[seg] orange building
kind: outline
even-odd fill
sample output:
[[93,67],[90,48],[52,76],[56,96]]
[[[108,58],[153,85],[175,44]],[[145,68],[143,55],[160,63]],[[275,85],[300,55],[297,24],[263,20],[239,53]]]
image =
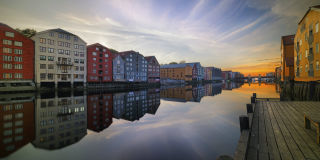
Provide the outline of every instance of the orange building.
[[287,36],[282,36],[281,41],[281,69],[282,67],[281,74],[281,81],[293,80],[294,78],[294,39],[295,35],[289,35]]
[[192,67],[190,65],[186,64],[170,64],[168,65],[162,65],[160,68],[160,78],[163,79],[183,80],[186,81],[192,81]]
[[319,49],[320,37],[319,29],[320,17],[320,5],[314,6],[309,8],[309,9],[299,23],[294,42],[295,46],[294,54],[295,58],[295,81],[320,81],[320,69],[319,65],[320,57]]

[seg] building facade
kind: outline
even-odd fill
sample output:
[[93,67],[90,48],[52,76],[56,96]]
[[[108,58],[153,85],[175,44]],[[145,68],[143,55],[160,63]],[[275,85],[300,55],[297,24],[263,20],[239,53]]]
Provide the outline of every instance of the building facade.
[[204,69],[205,71],[204,80],[212,80],[212,70],[210,68],[206,67]]
[[148,64],[148,74],[147,72],[148,79],[148,83],[159,83],[160,81],[160,66],[155,56],[149,56],[144,58],[147,60]]
[[126,81],[125,76],[125,62],[122,57],[118,54],[113,55],[114,58],[113,59],[113,81],[118,82],[124,82]]
[[289,80],[293,80],[294,78],[294,39],[295,35],[290,35],[286,36],[282,36],[281,39],[281,64],[282,70],[281,77],[281,81]]
[[112,82],[113,75],[112,70],[113,72],[112,63],[112,54],[108,48],[98,43],[94,43],[96,44],[88,45],[87,48],[87,82],[90,83],[99,83]]
[[34,89],[34,85],[33,81],[34,75],[34,42],[30,39],[21,34],[10,27],[4,24],[0,23],[0,91],[12,91],[18,88],[21,90],[30,90]]
[[66,86],[81,85],[85,86],[86,82],[87,65],[86,56],[87,58],[86,44],[83,40],[76,35],[61,29],[52,29],[37,33],[36,35],[32,37],[35,43],[35,82],[38,87],[60,87]]
[[161,79],[168,79],[177,80],[192,81],[192,67],[190,65],[186,64],[170,64],[168,65],[164,65],[160,66],[160,75]]
[[320,81],[320,65],[319,67],[320,55],[319,49],[320,37],[319,27],[320,19],[320,5],[314,6],[309,8],[305,15],[301,20],[298,25],[298,27],[294,41],[294,45],[295,49],[294,48],[295,81]]
[[144,56],[137,52],[133,51],[124,51],[126,52],[121,52],[119,53],[125,62],[125,68],[124,66],[125,72],[125,77],[126,81],[131,82],[147,82],[147,70],[148,64],[144,57]]
[[193,76],[194,76],[198,77],[195,79],[198,81],[200,81],[204,79],[204,69],[201,65],[200,62],[195,62],[191,63],[186,63],[192,67],[194,67],[195,64],[197,66],[193,69],[196,69],[196,71],[193,71]]

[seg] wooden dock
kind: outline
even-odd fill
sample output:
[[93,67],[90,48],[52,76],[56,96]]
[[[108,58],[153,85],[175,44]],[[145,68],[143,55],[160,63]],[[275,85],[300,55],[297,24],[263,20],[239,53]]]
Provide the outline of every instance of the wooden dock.
[[252,113],[248,113],[249,124],[249,128],[242,130],[237,149],[234,156],[234,160],[267,160],[271,159],[280,160],[302,160],[306,159],[311,160],[320,160],[320,146],[317,142],[317,132],[315,127],[313,125],[310,130],[305,128],[304,119],[304,113],[314,113],[320,116],[320,102],[290,101],[281,101],[278,99],[261,99],[257,98],[254,104],[252,104],[254,112]]

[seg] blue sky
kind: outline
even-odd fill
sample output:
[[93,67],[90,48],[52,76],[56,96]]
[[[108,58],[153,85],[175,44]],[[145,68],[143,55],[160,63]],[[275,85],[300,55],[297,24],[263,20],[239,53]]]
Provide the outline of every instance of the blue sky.
[[0,0],[0,21],[16,28],[33,28],[39,31],[54,28],[62,28],[80,36],[89,44],[98,42],[106,46],[120,51],[129,50],[136,50],[146,56],[155,55],[161,64],[184,60],[188,62],[199,61],[204,66],[213,66],[245,72],[270,71],[280,63],[280,40],[281,36],[295,33],[298,21],[303,17],[309,6],[320,4],[319,0],[92,0],[88,1],[84,0]]

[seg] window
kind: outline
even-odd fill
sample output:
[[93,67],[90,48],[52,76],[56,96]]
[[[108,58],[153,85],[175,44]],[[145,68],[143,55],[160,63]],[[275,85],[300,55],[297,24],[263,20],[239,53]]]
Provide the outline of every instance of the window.
[[70,35],[65,35],[65,39],[70,40]]
[[107,54],[105,54],[105,57],[108,58],[110,56]]
[[40,69],[46,69],[46,64],[40,64]]
[[48,52],[50,53],[54,53],[54,48],[48,48]]
[[14,61],[17,62],[22,62],[23,61],[22,57],[14,57]]
[[22,73],[15,73],[15,78],[23,78]]
[[305,72],[308,72],[308,65],[306,63],[305,68]]
[[63,52],[67,55],[70,55],[70,50],[66,50]]
[[319,53],[319,43],[317,43],[316,46],[316,53]]
[[23,125],[23,121],[21,120],[15,122],[15,126],[22,126]]
[[43,80],[46,78],[46,73],[41,73],[40,75],[40,79]]
[[40,38],[40,43],[46,44],[46,39],[44,38]]
[[21,47],[22,46],[22,42],[18,41],[16,41],[15,40],[14,45],[17,46]]
[[15,66],[15,69],[23,69],[23,65],[21,64],[15,64],[14,68]]
[[308,55],[308,50],[306,50],[305,52],[305,56],[307,59]]
[[46,52],[46,47],[44,47],[40,46],[40,52]]
[[12,61],[12,56],[9,56],[3,55],[3,61]]
[[79,55],[77,51],[74,51],[74,56],[79,56]]
[[3,65],[3,69],[12,69],[12,64],[8,64],[4,63]]
[[84,67],[82,66],[80,66],[80,71],[84,71]]
[[4,121],[8,120],[12,120],[12,114],[7,114],[9,115],[4,115],[3,118]]
[[42,55],[40,55],[40,60],[46,60],[46,56]]
[[96,58],[94,56],[93,61],[96,61]]
[[[48,69],[54,69],[54,65],[52,64],[48,64]],[[48,58],[49,60],[49,57]]]
[[316,23],[315,28],[317,34],[319,31],[319,23]]
[[80,53],[80,57],[84,57],[84,53],[82,52],[78,52]]
[[52,56],[48,56],[48,61],[54,61],[54,57]]
[[71,44],[66,42],[65,45],[65,47],[71,48],[70,47]]
[[79,48],[78,44],[74,44],[74,49],[78,49]]
[[54,40],[48,39],[47,42],[48,40],[48,44],[53,45],[54,45]]
[[5,36],[10,37],[14,37],[14,33],[12,32],[5,32]]
[[14,49],[14,53],[17,54],[21,55],[23,51],[20,49]]
[[320,69],[319,65],[319,61],[316,61],[316,70],[319,70]]
[[10,73],[3,73],[3,78],[6,79],[12,78],[12,74]]
[[15,134],[18,134],[23,133],[23,128],[16,128],[15,130]]
[[74,59],[75,64],[76,63],[79,63],[79,59]]
[[3,124],[3,128],[11,128],[13,124],[11,123],[13,122],[8,122]]
[[48,80],[53,80],[53,76],[54,77],[52,73],[48,73]]
[[65,53],[64,52],[64,50],[62,49],[58,49],[58,53],[61,54]]
[[79,48],[80,50],[84,50],[84,46],[83,45],[79,45]]
[[50,32],[49,35],[50,37],[54,37],[54,33],[52,32]]
[[10,40],[3,39],[3,44],[6,45],[12,45],[12,41]]
[[63,42],[62,41],[58,41],[58,46],[63,46]]
[[92,55],[95,56],[98,54],[96,52],[92,52]]
[[6,48],[4,47],[3,49],[3,53],[12,53],[12,49],[10,48]]
[[74,37],[74,41],[77,42],[78,41],[78,37]]
[[84,64],[84,59],[80,59],[80,63],[83,64]]
[[60,38],[64,38],[64,35],[61,33],[59,33],[58,37]]

